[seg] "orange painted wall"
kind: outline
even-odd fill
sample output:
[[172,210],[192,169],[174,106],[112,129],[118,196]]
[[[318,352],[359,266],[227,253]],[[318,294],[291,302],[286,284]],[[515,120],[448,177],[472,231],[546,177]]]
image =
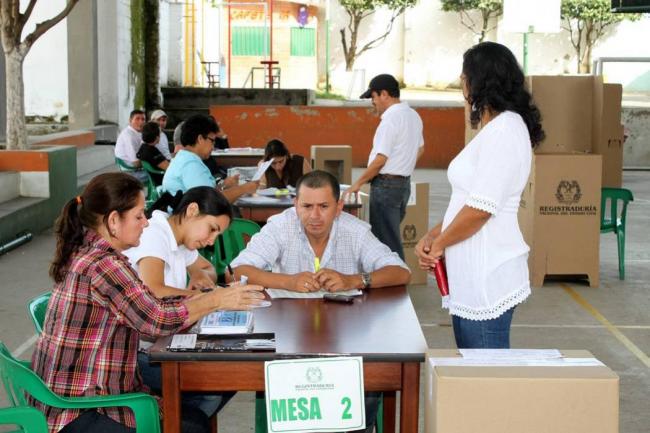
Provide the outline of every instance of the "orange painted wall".
[[60,134],[53,134],[42,136],[42,141],[40,137],[36,137],[33,142],[33,144],[44,145],[73,145],[79,147],[85,147],[93,145],[95,142],[95,133],[90,131],[80,131],[75,133],[67,133],[63,136],[55,138],[51,138],[51,136],[56,136]]
[[35,171],[48,171],[49,169],[48,160],[49,162],[48,152],[35,150],[2,150],[0,153],[0,171],[34,172]]
[[[217,119],[228,136],[231,147],[263,147],[271,138],[279,138],[287,144],[291,152],[310,157],[312,145],[351,145],[353,150],[353,166],[365,167],[370,151],[375,130],[380,120],[371,107],[279,106],[250,106],[210,106],[210,114]],[[416,107],[417,111],[423,120],[424,130],[425,151],[417,166],[424,168],[446,168],[455,155],[459,153],[464,145],[464,111],[462,107]]]

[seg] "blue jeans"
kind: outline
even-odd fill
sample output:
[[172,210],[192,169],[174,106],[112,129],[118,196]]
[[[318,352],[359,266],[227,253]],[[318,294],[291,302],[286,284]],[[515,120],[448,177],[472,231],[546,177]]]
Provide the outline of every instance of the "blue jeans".
[[379,240],[404,259],[404,255],[400,230],[400,224],[404,218],[407,204],[410,194],[410,178],[393,178],[389,179],[376,177],[371,182],[369,205],[369,220],[372,232]]
[[[184,392],[181,397],[182,405],[197,408],[204,412],[207,417],[210,417],[224,407],[227,402],[234,396],[234,392],[213,393],[209,394],[198,392]],[[151,388],[152,392],[160,395],[162,388],[162,378],[161,367],[159,363],[150,363],[148,353],[138,352],[138,368],[142,377],[144,384]]]
[[506,349],[510,347],[510,328],[515,306],[495,319],[479,321],[466,319],[452,315],[452,322],[456,344],[458,348],[499,349],[503,348]]

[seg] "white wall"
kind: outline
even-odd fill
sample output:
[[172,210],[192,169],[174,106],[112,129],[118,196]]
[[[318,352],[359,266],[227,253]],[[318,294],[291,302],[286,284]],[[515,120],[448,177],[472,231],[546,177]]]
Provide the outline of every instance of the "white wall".
[[[458,84],[463,52],[477,42],[477,38],[460,23],[459,13],[443,12],[439,0],[420,0],[418,4],[405,12],[403,25],[396,21],[393,32],[382,45],[363,54],[355,64],[355,69],[365,69],[366,82],[379,73],[392,73],[410,86],[428,86],[440,88]],[[529,74],[551,74],[576,73],[576,57],[567,31],[554,34],[533,34],[529,36]],[[639,22],[626,21],[614,26],[596,46],[592,57],[607,56],[627,56],[650,57],[650,45],[646,41],[650,40],[650,18],[646,16]],[[332,22],[330,35],[331,69],[334,88],[346,94],[349,78],[344,74],[345,66],[339,31],[343,27],[347,26],[348,17],[343,8],[332,3]],[[606,80],[625,84],[643,81],[650,87],[650,64],[627,64],[606,64],[605,69]],[[390,15],[387,11],[380,11],[362,22],[359,40],[359,46],[384,29]],[[507,33],[498,27],[489,34],[487,39],[503,43],[511,49],[519,61],[523,63],[523,34]]]
[[[183,47],[183,24],[182,20],[183,4],[168,4],[168,15],[165,22],[169,29],[167,37],[167,46],[163,46],[161,39],[161,65],[162,63],[162,51],[166,49],[167,67],[167,78],[164,82],[161,76],[161,85],[166,85],[170,83],[178,85],[182,83]],[[163,21],[161,13],[161,26]]]
[[[23,66],[25,93],[25,109],[26,115],[42,115],[60,117],[68,114],[67,24],[65,18],[37,40],[32,47],[26,57]],[[36,24],[51,18],[60,12],[65,6],[66,0],[48,0],[37,3],[23,31],[23,38],[34,30]],[[21,11],[26,8],[28,0],[21,0]]]
[[99,0],[97,4],[98,16],[98,48],[99,110],[100,120],[117,123],[121,129],[127,125],[130,111],[135,108],[133,104],[135,89],[130,83],[131,66],[131,39],[130,0],[104,1]]

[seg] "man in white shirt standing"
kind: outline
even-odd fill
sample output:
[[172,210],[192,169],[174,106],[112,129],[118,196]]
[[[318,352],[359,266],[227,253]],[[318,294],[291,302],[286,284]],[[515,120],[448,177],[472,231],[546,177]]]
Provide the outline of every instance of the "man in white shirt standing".
[[115,150],[115,157],[119,158],[129,165],[136,167],[140,167],[140,162],[136,155],[142,143],[142,129],[146,120],[144,111],[136,109],[130,113],[129,120],[129,124],[126,128],[122,130],[117,139]]
[[156,146],[158,149],[167,160],[171,160],[172,157],[170,148],[167,136],[164,131],[167,123],[168,117],[164,111],[159,108],[151,113],[150,120],[157,123],[160,128],[160,139]]
[[375,133],[372,149],[368,161],[368,167],[357,181],[347,190],[346,194],[355,193],[367,182],[371,182],[369,210],[369,221],[375,236],[403,259],[404,255],[400,232],[400,224],[405,215],[406,207],[410,194],[410,179],[417,160],[423,152],[423,125],[420,116],[405,102],[400,101],[399,82],[390,74],[382,74],[375,77],[370,81],[368,90],[361,95],[362,99],[371,98],[373,106],[381,117],[381,121]]

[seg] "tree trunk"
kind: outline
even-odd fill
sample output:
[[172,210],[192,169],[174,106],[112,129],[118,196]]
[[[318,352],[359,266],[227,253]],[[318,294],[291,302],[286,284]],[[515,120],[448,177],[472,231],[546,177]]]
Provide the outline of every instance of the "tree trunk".
[[586,45],[585,47],[585,51],[579,64],[579,73],[584,74],[589,74],[591,71],[591,58],[592,46],[590,45]]
[[23,67],[24,55],[21,54],[18,49],[14,49],[10,54],[5,54],[6,93],[7,133],[6,141],[7,143],[7,149],[27,149],[27,134],[26,129],[24,100]]
[[159,45],[159,0],[145,0],[144,5],[147,12],[145,15],[145,27],[144,31],[145,35],[144,41],[145,47],[145,83],[146,87],[145,104],[147,111],[161,107],[159,79],[160,50]]

